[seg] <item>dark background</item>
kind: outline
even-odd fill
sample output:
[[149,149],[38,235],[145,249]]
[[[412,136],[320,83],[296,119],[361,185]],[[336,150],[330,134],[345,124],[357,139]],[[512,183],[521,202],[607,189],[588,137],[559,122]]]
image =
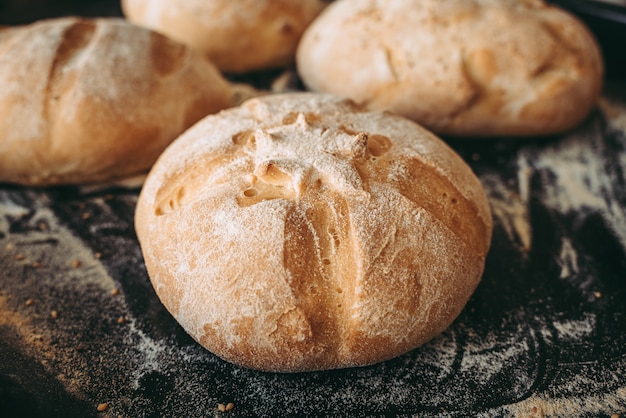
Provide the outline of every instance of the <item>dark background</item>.
[[69,15],[90,16],[121,16],[120,1],[116,0],[25,0],[0,0],[0,24],[8,25],[23,24],[32,22],[39,19]]

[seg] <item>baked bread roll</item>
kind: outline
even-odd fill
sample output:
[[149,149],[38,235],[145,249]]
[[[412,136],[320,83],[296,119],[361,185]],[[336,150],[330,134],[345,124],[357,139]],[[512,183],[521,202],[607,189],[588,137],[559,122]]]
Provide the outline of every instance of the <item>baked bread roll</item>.
[[122,8],[125,15],[129,20],[156,30],[207,54],[220,69],[227,72],[240,73],[285,66],[293,62],[297,44],[304,30],[326,5],[323,0],[135,0],[122,0]]
[[597,43],[582,23],[566,12],[539,0],[344,0],[332,3],[305,32],[297,52],[297,69],[304,83],[310,90],[332,93],[350,98],[373,109],[389,109],[414,120],[436,133],[460,136],[510,136],[547,135],[570,129],[582,121],[596,103],[602,85],[603,63]]
[[233,363],[266,371],[295,372],[368,365],[403,354],[437,335],[456,318],[479,282],[490,243],[492,220],[482,186],[462,159],[438,138],[407,119],[387,113],[367,112],[349,101],[311,93],[292,93],[251,99],[239,107],[208,116],[177,139],[158,160],[145,181],[136,210],[136,229],[153,286],[165,306],[192,337],[213,353]]
[[24,26],[1,29],[0,35],[0,181],[31,185],[98,182],[127,176],[147,171],[165,147],[183,131],[202,117],[232,105],[231,87],[208,60],[184,46],[147,29],[135,26],[121,19],[82,20],[75,18],[60,18]]

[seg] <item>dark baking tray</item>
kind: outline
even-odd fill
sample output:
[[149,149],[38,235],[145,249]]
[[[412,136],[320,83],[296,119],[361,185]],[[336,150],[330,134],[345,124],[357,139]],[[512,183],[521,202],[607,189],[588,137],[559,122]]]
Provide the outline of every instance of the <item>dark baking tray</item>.
[[[608,417],[626,412],[626,80],[609,82],[597,109],[579,128],[562,135],[532,140],[503,138],[486,141],[448,141],[474,169],[488,192],[496,226],[483,280],[464,311],[447,331],[422,347],[390,361],[364,368],[301,374],[277,374],[252,371],[226,363],[199,347],[177,324],[159,302],[149,282],[134,231],[133,214],[139,188],[120,185],[40,189],[0,185],[0,417],[93,417],[340,416],[542,417]],[[267,83],[280,74],[266,73],[251,78],[257,83]],[[234,409],[222,413],[218,407],[233,402]],[[98,404],[107,403],[107,411],[97,412]]]

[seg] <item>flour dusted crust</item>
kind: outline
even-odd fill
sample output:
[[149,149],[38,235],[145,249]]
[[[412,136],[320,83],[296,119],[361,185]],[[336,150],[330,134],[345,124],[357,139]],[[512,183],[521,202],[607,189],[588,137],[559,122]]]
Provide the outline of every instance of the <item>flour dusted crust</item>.
[[185,129],[204,116],[230,106],[232,98],[231,87],[208,60],[182,45],[149,30],[132,25],[122,19],[94,19],[63,18],[43,21],[31,25],[0,29],[0,181],[31,185],[98,182],[146,172],[165,147]]
[[292,63],[298,42],[305,29],[327,4],[321,0],[122,0],[123,11],[129,20],[156,30],[206,53],[210,58],[223,71],[238,73],[285,66]]
[[581,122],[595,104],[601,89],[603,66],[599,48],[588,30],[573,16],[540,0],[343,0],[331,4],[305,32],[297,52],[298,71],[306,86],[311,90],[342,95],[375,109],[390,109],[414,120],[437,133],[463,136],[524,135],[546,135],[566,130]]
[[247,367],[270,371],[293,372],[367,365],[397,356],[422,344],[444,330],[460,312],[479,281],[490,242],[492,223],[486,198],[481,185],[468,166],[443,142],[408,119],[385,113],[368,113],[351,102],[312,93],[296,93],[252,99],[240,106],[205,118],[175,141],[158,160],[145,182],[136,210],[136,230],[154,288],[167,309],[199,343],[222,358]]

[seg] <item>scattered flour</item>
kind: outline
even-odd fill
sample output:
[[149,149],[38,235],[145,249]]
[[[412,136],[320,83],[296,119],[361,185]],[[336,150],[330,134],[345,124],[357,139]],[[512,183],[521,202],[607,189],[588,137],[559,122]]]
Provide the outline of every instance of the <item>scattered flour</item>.
[[541,396],[535,395],[516,404],[507,407],[508,416],[519,418],[571,417],[607,416],[612,417],[624,417],[626,412],[626,388],[620,388],[605,396],[591,395],[582,396],[578,398],[563,398],[551,399],[545,396]]
[[481,177],[481,180],[485,187],[490,202],[492,213],[494,218],[504,229],[509,239],[515,246],[524,250],[530,249],[532,240],[532,229],[529,217],[528,208],[527,193],[519,194],[513,191],[509,190],[502,180],[497,176],[493,174],[488,174]]
[[574,320],[568,320],[560,322],[555,320],[552,324],[557,332],[558,339],[564,341],[580,341],[587,337],[589,337],[594,331],[596,323],[596,315],[589,313],[585,313],[582,319]]
[[[517,190],[513,190],[499,175],[490,172],[480,177],[487,190],[494,217],[504,229],[509,239],[515,244],[529,250],[532,244],[532,228],[529,215],[531,199],[531,181],[538,175],[542,188],[532,195],[538,198],[545,207],[563,216],[574,214],[584,217],[594,213],[601,215],[621,243],[626,249],[626,212],[620,202],[620,193],[619,184],[623,184],[626,179],[620,177],[620,169],[615,170],[607,166],[608,154],[620,168],[626,167],[626,153],[612,154],[608,151],[600,124],[596,123],[579,129],[553,142],[522,148],[517,157]],[[626,105],[603,98],[600,107],[604,114],[609,129],[617,133],[614,141],[620,141],[626,149]],[[563,265],[562,274],[571,274],[577,267],[577,259],[574,248],[567,242],[568,238],[564,238],[561,262],[565,261],[564,256],[573,264]]]
[[561,251],[557,259],[557,262],[561,268],[560,276],[561,280],[573,276],[577,274],[579,270],[578,259],[578,255],[572,244],[571,240],[567,237],[562,237],[561,240],[562,242]]

